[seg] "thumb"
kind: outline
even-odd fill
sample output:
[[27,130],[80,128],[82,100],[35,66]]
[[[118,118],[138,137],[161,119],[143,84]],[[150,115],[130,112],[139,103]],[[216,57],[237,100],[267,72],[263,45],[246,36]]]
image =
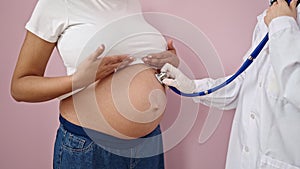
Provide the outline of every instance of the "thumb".
[[293,12],[294,12],[298,9],[295,8],[297,8],[297,4],[298,0],[292,0],[290,4],[290,7]]
[[98,57],[104,52],[105,48],[106,47],[102,44],[91,54],[90,58],[93,60],[97,60]]
[[176,50],[174,46],[173,40],[168,40],[167,46],[168,48],[168,50],[174,50],[176,54]]

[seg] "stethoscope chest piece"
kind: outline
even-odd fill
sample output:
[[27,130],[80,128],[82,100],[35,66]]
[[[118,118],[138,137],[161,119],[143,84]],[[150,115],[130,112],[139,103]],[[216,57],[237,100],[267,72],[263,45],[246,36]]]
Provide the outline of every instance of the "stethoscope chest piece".
[[164,72],[160,72],[162,73],[155,74],[156,79],[162,84],[164,83],[162,82],[166,77],[167,79],[167,74]]

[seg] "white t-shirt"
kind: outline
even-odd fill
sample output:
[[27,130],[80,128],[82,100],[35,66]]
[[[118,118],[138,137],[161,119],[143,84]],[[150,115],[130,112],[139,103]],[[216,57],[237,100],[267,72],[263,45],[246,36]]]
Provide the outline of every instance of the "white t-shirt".
[[102,56],[109,56],[121,54],[127,54],[136,58],[136,61],[131,64],[142,63],[141,58],[149,54],[165,51],[167,46],[164,38],[156,29],[146,22],[141,12],[139,0],[39,0],[30,19],[26,25],[26,29],[43,39],[50,42],[57,42],[57,47],[69,75],[73,74],[81,61],[82,61],[98,47],[102,44],[106,45],[106,50]]

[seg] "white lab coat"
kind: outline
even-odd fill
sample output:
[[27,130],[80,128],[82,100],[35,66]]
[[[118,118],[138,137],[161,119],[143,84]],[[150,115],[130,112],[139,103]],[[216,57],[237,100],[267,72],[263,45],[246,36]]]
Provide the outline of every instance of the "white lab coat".
[[[300,35],[299,26],[293,18],[284,16],[276,18],[272,21],[269,27],[269,34],[270,40],[252,65],[239,77],[234,82],[224,89],[204,97],[198,97],[193,100],[210,106],[214,106],[223,109],[236,109],[231,132],[226,164],[226,169],[300,169]],[[258,22],[254,32],[251,51],[254,49],[268,31],[264,21],[265,12],[258,17]],[[227,78],[214,79],[206,78],[208,79],[195,80],[199,92],[215,86]],[[251,53],[246,53],[245,59]]]

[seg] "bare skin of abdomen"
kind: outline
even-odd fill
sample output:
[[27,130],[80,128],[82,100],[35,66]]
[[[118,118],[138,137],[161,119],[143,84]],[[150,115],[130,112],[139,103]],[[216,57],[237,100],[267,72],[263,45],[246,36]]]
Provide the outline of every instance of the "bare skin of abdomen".
[[148,134],[156,128],[160,122],[166,106],[166,100],[165,89],[157,80],[154,75],[156,73],[154,69],[150,68],[143,64],[135,64],[122,69],[102,80],[77,93],[72,96],[65,99],[60,102],[60,111],[62,116],[70,122],[80,126],[99,131],[119,138],[128,139],[136,138],[144,136]]

